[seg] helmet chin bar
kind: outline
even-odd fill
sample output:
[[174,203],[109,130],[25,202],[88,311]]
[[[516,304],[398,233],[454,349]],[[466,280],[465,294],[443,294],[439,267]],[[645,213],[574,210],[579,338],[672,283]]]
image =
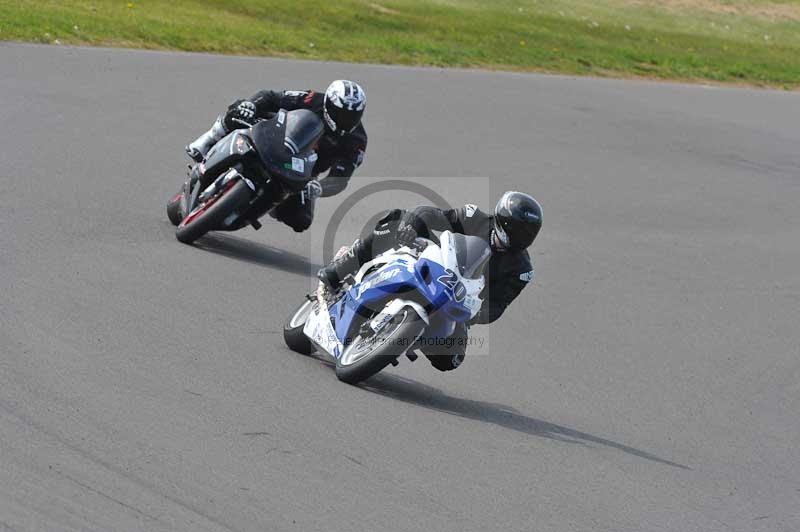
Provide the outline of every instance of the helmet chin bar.
[[331,117],[327,110],[327,106],[323,104],[323,117],[326,124],[332,131],[337,132],[337,127],[336,123]]
[[506,251],[510,248],[510,244],[509,239],[507,234],[499,224],[495,223],[494,228],[491,235],[492,247],[499,251]]

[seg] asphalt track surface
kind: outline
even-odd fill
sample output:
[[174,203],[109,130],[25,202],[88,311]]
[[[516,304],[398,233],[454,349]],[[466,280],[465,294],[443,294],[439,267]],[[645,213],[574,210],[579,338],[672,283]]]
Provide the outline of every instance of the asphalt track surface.
[[[793,93],[530,75],[297,62],[285,60],[1,44],[0,49],[0,347],[0,531],[98,530],[325,531],[795,531],[800,529],[800,192],[800,98]],[[321,261],[318,240],[340,199],[377,178],[415,177],[456,204],[473,201],[487,208],[502,189],[531,190],[544,204],[546,225],[535,248],[536,279],[499,323],[472,331],[486,340],[456,373],[439,374],[423,359],[392,368],[359,388],[341,384],[324,360],[297,355],[284,348],[280,331],[286,316],[312,284],[311,275]],[[275,223],[187,246],[176,242],[163,205],[184,176],[182,146],[235,96],[246,96],[260,87],[319,88],[337,76],[362,80],[370,96],[366,122],[371,139],[365,165],[347,194],[321,202],[314,231],[299,235]],[[378,193],[348,216],[335,241],[342,244],[376,209],[419,202],[413,194]]]

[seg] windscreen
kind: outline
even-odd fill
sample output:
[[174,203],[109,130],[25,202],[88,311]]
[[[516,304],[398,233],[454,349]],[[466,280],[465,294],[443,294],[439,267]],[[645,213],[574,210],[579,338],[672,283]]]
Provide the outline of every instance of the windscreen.
[[323,133],[323,125],[321,121],[312,111],[306,110],[295,110],[286,113],[286,123],[284,137],[284,143],[293,155],[301,154],[313,148]]
[[477,279],[481,277],[487,263],[491,256],[491,250],[488,244],[482,239],[478,237],[451,233],[450,235],[455,253],[459,271],[461,276],[469,279]]
[[258,123],[251,128],[251,136],[261,160],[270,174],[280,177],[282,182],[297,191],[312,177],[317,157],[314,148],[322,134],[324,126],[319,118],[310,110],[299,110],[289,111],[281,110],[272,118]]

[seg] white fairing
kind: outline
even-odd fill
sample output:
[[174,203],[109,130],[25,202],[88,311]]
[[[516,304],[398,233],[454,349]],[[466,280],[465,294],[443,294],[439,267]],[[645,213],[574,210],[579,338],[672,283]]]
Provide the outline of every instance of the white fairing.
[[432,242],[430,242],[420,255],[419,258],[422,259],[427,259],[433,262],[440,264],[445,265],[445,261],[442,255],[442,250],[439,246]]
[[317,308],[309,315],[303,329],[303,333],[315,344],[321,349],[335,358],[340,356],[343,350],[343,346],[337,337],[331,322],[330,316],[327,307],[323,305],[316,305]]
[[467,286],[467,283],[464,284],[467,288],[467,295],[464,302],[465,306],[470,309],[471,314],[471,318],[474,318],[479,312],[481,308],[483,300],[478,296],[483,288],[483,281],[469,280],[469,284],[473,285],[480,282],[480,289],[474,291],[474,286]]

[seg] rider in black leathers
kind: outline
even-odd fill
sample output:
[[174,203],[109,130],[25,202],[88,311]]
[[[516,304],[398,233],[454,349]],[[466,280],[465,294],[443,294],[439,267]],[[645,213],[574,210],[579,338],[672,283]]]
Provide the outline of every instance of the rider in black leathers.
[[[533,242],[541,227],[542,219],[541,207],[533,197],[519,192],[506,192],[498,203],[492,216],[469,204],[461,208],[444,210],[428,206],[418,207],[411,211],[397,209],[390,212],[379,221],[372,233],[341,252],[331,264],[320,270],[318,277],[329,290],[336,290],[347,275],[353,273],[376,256],[398,244],[413,242],[416,236],[436,240],[435,232],[448,231],[484,238],[492,248],[492,256],[484,273],[486,284],[482,294],[483,304],[478,314],[470,321],[470,325],[491,323],[499,318],[508,306],[533,279],[533,266],[527,249]],[[457,368],[464,359],[467,342],[467,327],[461,323],[448,341],[435,345],[421,345],[420,348],[436,369],[447,371]]]
[[261,90],[248,100],[236,100],[217,120],[212,128],[186,147],[187,154],[196,162],[200,162],[217,141],[234,129],[247,128],[260,119],[270,117],[279,110],[310,109],[322,118],[327,128],[316,149],[318,158],[314,168],[314,177],[328,170],[327,177],[309,182],[302,199],[299,195],[291,196],[276,208],[272,214],[298,232],[308,229],[313,220],[316,197],[332,196],[344,190],[350,178],[363,161],[367,143],[367,135],[361,121],[366,103],[365,91],[357,84],[346,80],[333,81],[324,93],[310,90],[304,91],[281,91]]

